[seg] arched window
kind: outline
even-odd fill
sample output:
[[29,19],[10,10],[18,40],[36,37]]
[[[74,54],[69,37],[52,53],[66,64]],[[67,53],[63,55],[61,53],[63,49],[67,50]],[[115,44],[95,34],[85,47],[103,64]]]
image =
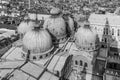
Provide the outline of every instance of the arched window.
[[119,28],[117,34],[118,32],[118,36],[120,36],[120,30]]
[[88,65],[85,61],[85,67],[88,67]]
[[42,56],[38,57],[41,59],[44,57]]
[[81,59],[80,62],[80,66],[83,66],[83,63]]
[[103,34],[105,34],[105,29],[104,27]]
[[108,35],[108,28],[106,28],[106,35]]
[[92,46],[92,43],[89,44]]
[[48,57],[48,54],[46,54],[46,57]]
[[107,38],[104,38],[105,42],[106,44],[107,42]]
[[112,35],[114,35],[114,29],[112,29]]
[[90,50],[90,48],[87,49]]
[[78,65],[78,61],[76,59],[75,61],[75,65]]
[[85,48],[82,49],[85,50]]
[[33,56],[33,60],[37,59],[36,58],[36,56]]

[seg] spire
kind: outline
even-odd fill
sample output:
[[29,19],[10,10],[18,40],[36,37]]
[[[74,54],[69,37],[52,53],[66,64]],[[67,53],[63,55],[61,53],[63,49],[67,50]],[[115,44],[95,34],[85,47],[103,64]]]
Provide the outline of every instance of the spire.
[[108,17],[107,19],[106,17],[106,22],[103,30],[103,34],[102,39],[103,43],[102,46],[108,48],[109,48],[112,37],[110,28],[109,23]]

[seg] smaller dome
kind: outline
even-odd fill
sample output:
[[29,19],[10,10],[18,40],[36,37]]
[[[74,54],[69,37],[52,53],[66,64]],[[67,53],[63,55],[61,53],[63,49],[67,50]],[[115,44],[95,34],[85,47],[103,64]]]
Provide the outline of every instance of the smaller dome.
[[34,25],[35,25],[35,23],[31,21],[27,22],[28,21],[22,21],[19,25],[17,29],[18,29],[18,33],[23,34],[24,34],[30,30],[32,30]]
[[[56,39],[61,41],[59,41],[57,41],[61,43],[64,42],[67,34],[66,33],[66,25],[64,19],[61,17],[57,17],[59,18],[50,18],[46,20],[43,27],[49,31],[52,36],[53,40]],[[63,40],[61,40],[61,39],[62,39]]]
[[54,8],[52,9],[51,9],[50,13],[53,14],[58,14],[62,11],[58,8]]
[[87,50],[87,51],[91,50],[95,50],[97,45],[99,44],[95,42],[97,42],[97,34],[94,30],[93,31],[91,27],[90,29],[89,23],[86,23],[85,21],[84,25],[81,26],[75,34],[75,40],[76,38],[75,42],[76,46],[80,49],[83,50]]

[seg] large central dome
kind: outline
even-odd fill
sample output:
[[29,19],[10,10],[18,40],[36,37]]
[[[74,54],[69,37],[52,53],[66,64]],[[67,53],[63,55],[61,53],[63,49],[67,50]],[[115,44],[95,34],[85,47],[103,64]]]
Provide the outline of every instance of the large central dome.
[[75,42],[76,45],[79,49],[88,51],[93,50],[95,50],[97,48],[98,42],[100,40],[98,40],[96,32],[93,30],[92,31],[92,27],[91,29],[88,22],[87,24],[85,21],[84,25],[81,26],[76,33],[75,36],[76,41]]
[[36,30],[34,29],[26,33],[23,39],[23,50],[27,55],[28,50],[30,50],[31,54],[30,53],[30,58],[31,60],[36,59],[34,60],[38,59],[36,60],[43,58],[44,58],[50,55],[50,53],[53,49],[53,47],[51,37],[50,35],[46,30],[42,29],[38,30],[37,28]]

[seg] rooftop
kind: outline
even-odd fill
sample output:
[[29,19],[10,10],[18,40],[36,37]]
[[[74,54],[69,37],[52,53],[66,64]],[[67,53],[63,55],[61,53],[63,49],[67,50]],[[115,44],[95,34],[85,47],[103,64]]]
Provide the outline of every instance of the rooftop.
[[43,67],[39,65],[39,66],[34,63],[30,62],[26,63],[22,62],[24,63],[20,65],[19,68],[4,69],[0,68],[0,71],[1,75],[0,75],[2,80],[2,78],[8,78],[9,76],[10,80],[16,79],[17,80],[39,80],[37,79],[42,80],[59,80],[59,78],[47,71],[43,71],[44,69],[44,67]]

